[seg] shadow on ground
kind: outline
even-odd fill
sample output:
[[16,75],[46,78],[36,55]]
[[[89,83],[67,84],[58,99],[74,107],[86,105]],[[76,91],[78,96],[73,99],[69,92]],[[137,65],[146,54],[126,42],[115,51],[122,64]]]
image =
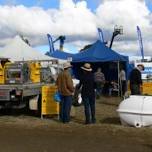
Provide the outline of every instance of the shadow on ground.
[[152,145],[150,144],[143,144],[143,146],[147,147],[147,148],[152,150]]
[[111,124],[120,125],[121,123],[119,118],[117,117],[109,117],[111,118],[106,118],[102,120],[99,121],[100,123],[105,124]]
[[25,109],[1,109],[0,112],[0,116],[19,116],[23,115],[28,116],[40,117],[40,113],[37,111],[32,111]]
[[102,104],[110,106],[114,106],[118,107],[119,104],[117,103],[103,102],[99,102],[99,104]]

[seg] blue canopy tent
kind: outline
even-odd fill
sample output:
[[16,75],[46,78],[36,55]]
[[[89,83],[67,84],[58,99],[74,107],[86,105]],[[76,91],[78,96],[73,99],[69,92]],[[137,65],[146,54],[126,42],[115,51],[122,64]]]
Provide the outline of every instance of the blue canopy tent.
[[128,57],[126,56],[121,55],[117,53],[111,49],[109,48],[99,40],[95,42],[91,47],[87,49],[82,52],[78,53],[73,56],[73,60],[72,61],[73,63],[78,62],[101,62],[118,61],[123,61],[127,62],[128,61]]
[[46,55],[56,58],[65,60],[69,60],[72,59],[72,58],[74,54],[69,53],[62,51],[58,50],[56,50],[52,52],[47,52]]
[[99,40],[95,42],[91,47],[87,49],[82,52],[75,54],[72,58],[73,69],[75,74],[77,78],[79,78],[79,74],[81,74],[81,69],[80,67],[85,63],[83,62],[87,62],[91,63],[94,72],[99,67],[101,67],[105,75],[107,81],[111,81],[116,80],[119,82],[118,75],[120,67],[122,65],[125,70],[127,74],[128,68],[128,63],[129,61],[127,56],[125,56],[121,55],[109,48]]

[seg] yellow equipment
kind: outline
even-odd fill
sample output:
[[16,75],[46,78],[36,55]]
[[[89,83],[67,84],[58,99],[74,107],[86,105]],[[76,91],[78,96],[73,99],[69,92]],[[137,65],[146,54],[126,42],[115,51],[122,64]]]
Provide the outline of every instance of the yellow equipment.
[[0,63],[0,84],[4,84],[5,80],[5,79],[4,76],[5,78],[4,73],[4,69]]
[[[44,75],[51,76],[51,71],[48,75],[48,69],[44,74],[41,66],[40,61],[22,61],[10,62],[6,59],[0,59],[0,106],[3,108],[22,108],[26,107],[32,110],[42,111],[42,115],[51,114],[58,114],[59,112],[59,104],[57,103],[53,100],[53,96],[56,90],[56,86],[52,86],[50,85],[51,81],[41,81],[42,74]],[[34,108],[29,105],[35,105],[35,107]],[[42,94],[42,100],[41,102],[40,98]],[[38,106],[42,103],[42,107]]]
[[53,85],[44,85],[46,86],[42,86],[42,96],[41,109],[42,107],[41,112],[42,117],[44,115],[50,115],[59,114],[59,103],[55,102],[53,97],[57,89],[57,87]]
[[[152,82],[143,82],[143,84],[141,90],[143,95],[152,95]],[[128,81],[128,92],[130,92],[130,85]]]
[[143,82],[142,90],[142,94],[147,95],[152,95],[152,82]]
[[41,66],[40,63],[36,62],[31,63],[29,64],[30,72],[30,80],[34,83],[39,83],[40,81],[40,70]]

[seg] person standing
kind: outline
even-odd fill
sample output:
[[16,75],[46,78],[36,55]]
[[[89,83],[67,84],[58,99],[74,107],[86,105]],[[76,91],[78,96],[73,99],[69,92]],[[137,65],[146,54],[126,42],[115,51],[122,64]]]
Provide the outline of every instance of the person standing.
[[98,99],[101,95],[105,82],[105,77],[103,73],[101,72],[101,68],[99,68],[98,67],[97,72],[94,73],[95,80],[96,86],[96,93]]
[[83,71],[82,75],[80,77],[80,81],[79,88],[82,87],[82,89],[81,94],[84,105],[85,117],[85,124],[96,123],[95,112],[95,87],[94,74],[92,73],[92,69],[90,64],[89,63],[85,63],[81,68]]
[[120,70],[119,76],[121,87],[121,92],[124,97],[124,95],[125,93],[127,88],[126,77],[126,73],[124,69],[122,67]]
[[140,95],[141,93],[142,80],[141,75],[141,70],[142,72],[144,70],[144,66],[142,64],[138,64],[137,67],[138,68],[135,68],[131,71],[130,76],[130,84],[131,94],[134,95]]
[[61,96],[60,109],[60,119],[63,123],[67,123],[70,122],[70,114],[72,102],[72,95],[74,91],[74,88],[72,78],[70,74],[69,69],[72,67],[70,63],[68,62],[66,63],[64,63],[63,68],[64,70],[58,75],[56,83],[58,88],[58,90]]

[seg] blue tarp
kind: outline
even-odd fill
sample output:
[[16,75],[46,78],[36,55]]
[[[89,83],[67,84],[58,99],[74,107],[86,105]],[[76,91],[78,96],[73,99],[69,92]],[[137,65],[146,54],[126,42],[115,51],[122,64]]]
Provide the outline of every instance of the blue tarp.
[[109,48],[99,40],[97,41],[89,48],[82,52],[75,54],[72,59],[73,59],[72,62],[101,62],[118,61],[123,61],[128,62],[128,57],[126,56],[121,55],[117,53],[111,49]]
[[60,59],[67,60],[70,58],[72,58],[74,54],[68,53],[63,51],[57,50],[55,50],[55,51],[51,53],[49,52],[46,53],[46,55],[56,58]]

